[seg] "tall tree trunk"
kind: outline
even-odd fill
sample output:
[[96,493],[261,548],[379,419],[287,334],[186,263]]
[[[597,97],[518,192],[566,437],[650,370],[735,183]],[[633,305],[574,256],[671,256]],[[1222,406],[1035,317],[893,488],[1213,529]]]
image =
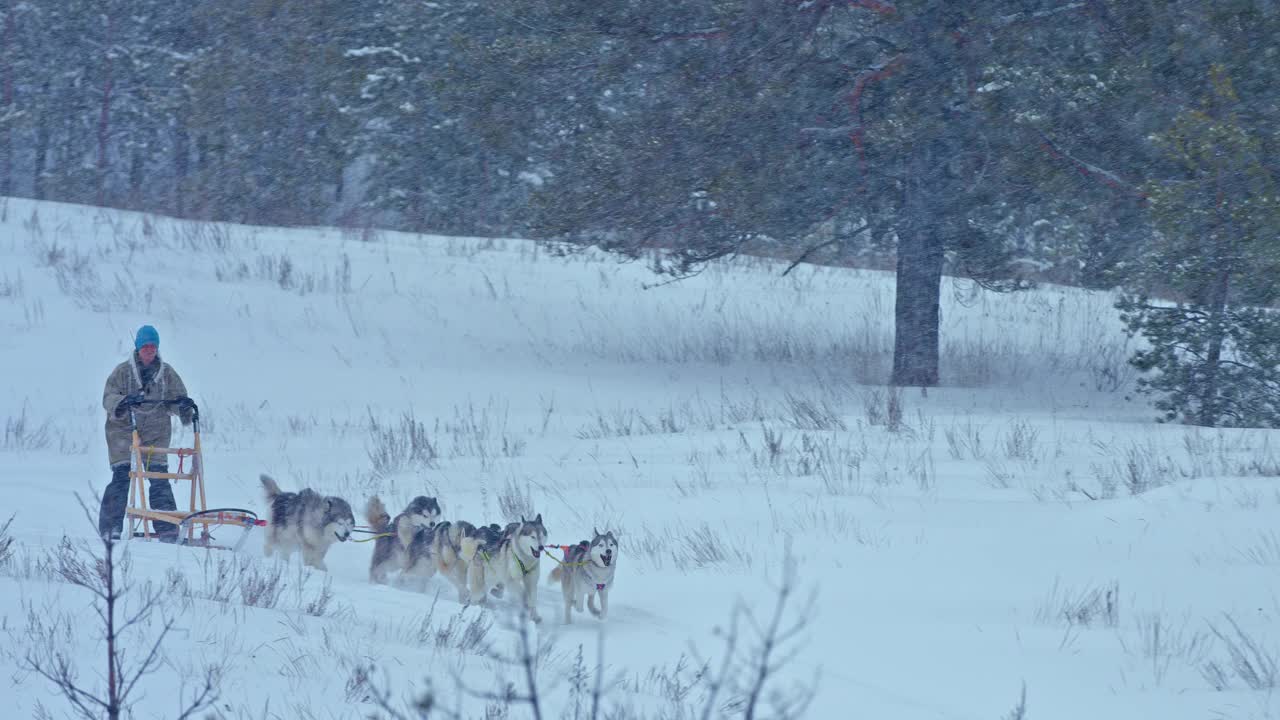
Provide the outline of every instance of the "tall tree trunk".
[[1232,246],[1232,240],[1238,233],[1226,209],[1227,192],[1221,167],[1215,172],[1216,225],[1209,234],[1210,246],[1208,251],[1215,260],[1217,267],[1203,300],[1208,309],[1208,332],[1206,354],[1202,382],[1200,388],[1200,409],[1198,421],[1201,426],[1216,427],[1221,419],[1221,410],[1219,382],[1223,347],[1226,335],[1226,310],[1231,277],[1233,269],[1232,257],[1235,250]]
[[5,5],[5,21],[3,31],[3,42],[0,42],[0,50],[9,59],[4,63],[3,86],[0,90],[0,123],[4,124],[0,131],[0,196],[12,196],[13,160],[12,121],[3,119],[12,114],[14,107],[14,70],[13,65],[17,57],[15,25],[13,2],[9,0]]
[[1229,264],[1225,262],[1214,279],[1209,300],[1208,341],[1201,388],[1199,424],[1208,427],[1216,427],[1221,419],[1221,412],[1219,400],[1219,379],[1222,351],[1225,342],[1227,321],[1226,314],[1227,300],[1231,274]]
[[114,81],[112,52],[114,15],[108,11],[106,18],[106,31],[104,61],[105,80],[104,79],[100,112],[97,130],[97,140],[98,146],[96,176],[96,205],[101,206],[105,205],[105,200],[108,154],[108,145],[110,133],[110,112]]
[[185,113],[177,119],[174,132],[174,155],[173,159],[174,173],[172,208],[177,217],[185,217],[186,212],[185,197],[187,190],[187,180],[190,169],[190,139],[185,120],[189,116]]
[[[45,178],[50,140],[50,130],[46,111],[40,109],[35,120],[36,132],[32,175],[33,197],[37,200],[46,200]],[[46,82],[42,85],[41,98],[49,98],[50,84]]]
[[344,164],[340,158],[335,161],[335,179],[334,202],[336,207],[341,208],[343,202],[345,191],[345,185]]
[[103,572],[105,583],[105,610],[108,676],[107,702],[105,708],[109,720],[118,720],[122,709],[120,700],[121,683],[120,670],[118,666],[117,641],[114,612],[117,599],[114,583],[114,542],[108,540],[104,545]]
[[896,273],[894,358],[891,384],[895,386],[936,386],[939,381],[940,287],[944,258],[942,243],[929,225],[912,223],[898,238]]
[[131,151],[128,186],[129,184],[129,204],[132,209],[146,209],[147,199],[143,197],[143,187],[145,168],[145,157],[141,146],[134,146]]

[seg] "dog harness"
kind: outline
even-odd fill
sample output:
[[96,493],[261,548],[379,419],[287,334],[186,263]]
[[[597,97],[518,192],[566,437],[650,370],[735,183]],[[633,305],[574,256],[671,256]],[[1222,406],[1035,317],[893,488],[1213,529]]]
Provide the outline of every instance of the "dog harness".
[[532,568],[527,568],[521,560],[518,555],[513,548],[512,555],[524,575],[527,575],[534,570],[536,570],[536,565]]

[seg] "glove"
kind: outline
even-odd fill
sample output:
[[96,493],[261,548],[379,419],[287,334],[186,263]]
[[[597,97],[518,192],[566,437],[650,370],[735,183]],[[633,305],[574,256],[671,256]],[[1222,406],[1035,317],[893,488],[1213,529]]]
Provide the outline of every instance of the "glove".
[[115,409],[115,417],[122,417],[129,408],[139,406],[144,400],[144,395],[140,392],[136,392],[125,396],[118,404]]
[[187,411],[196,410],[197,407],[195,401],[189,397],[184,396],[175,399],[174,404],[181,411]]

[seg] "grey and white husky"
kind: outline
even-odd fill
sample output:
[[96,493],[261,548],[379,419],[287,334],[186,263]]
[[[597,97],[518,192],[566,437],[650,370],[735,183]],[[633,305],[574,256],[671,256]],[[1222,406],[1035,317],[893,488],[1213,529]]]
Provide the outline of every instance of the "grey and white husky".
[[300,549],[304,563],[319,570],[327,570],[323,557],[334,542],[345,542],[350,538],[355,522],[351,507],[346,500],[335,496],[323,496],[309,488],[296,492],[283,492],[272,478],[264,474],[260,478],[270,510],[270,519],[267,527],[263,553],[268,557],[278,551],[288,560],[295,549]]
[[377,537],[370,565],[370,582],[385,583],[389,571],[402,571],[402,577],[413,576],[425,581],[434,574],[435,569],[429,550],[431,538],[426,536],[440,520],[441,510],[436,498],[417,495],[393,521],[379,497],[375,495],[367,503],[365,515],[370,528],[377,534],[392,533],[383,537]]
[[520,590],[520,598],[531,619],[536,622],[542,621],[536,606],[541,554],[547,540],[547,532],[540,513],[532,520],[526,520],[522,517],[519,522],[509,524],[495,543],[477,544],[467,562],[468,585],[472,601],[482,605],[490,592],[501,593],[507,584]]
[[455,585],[459,594],[459,603],[469,604],[469,594],[467,582],[467,569],[469,560],[476,554],[478,547],[492,542],[492,536],[501,534],[501,529],[494,526],[478,528],[466,521],[445,521],[439,523],[431,530],[426,552],[435,564],[435,568]]
[[[609,592],[613,585],[618,557],[618,543],[612,531],[601,533],[593,527],[593,538],[568,547],[564,563],[553,569],[548,580],[561,582],[564,602],[564,624],[572,623],[572,610],[583,611],[583,598],[585,594],[587,607],[593,615],[602,620],[607,617]],[[600,599],[600,609],[596,608],[594,600],[597,595]]]

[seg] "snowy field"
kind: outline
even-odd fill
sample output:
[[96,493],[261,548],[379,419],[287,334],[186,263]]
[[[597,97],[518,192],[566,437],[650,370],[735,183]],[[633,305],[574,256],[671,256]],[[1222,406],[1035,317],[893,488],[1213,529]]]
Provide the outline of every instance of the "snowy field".
[[[640,264],[552,252],[525,241],[195,224],[78,206],[0,200],[0,494],[13,543],[0,568],[0,686],[8,717],[72,716],[72,708],[29,664],[65,656],[81,685],[100,691],[106,668],[92,596],[52,571],[60,543],[88,541],[94,528],[75,501],[101,491],[109,479],[100,400],[107,373],[127,356],[140,323],[159,328],[161,356],[178,370],[201,407],[209,505],[265,509],[257,475],[347,498],[360,515],[368,496],[378,493],[394,514],[415,494],[437,495],[448,518],[487,524],[541,511],[554,544],[585,539],[594,526],[619,532],[622,549],[607,622],[581,615],[561,626],[559,586],[541,585],[541,626],[530,626],[542,718],[588,717],[597,675],[608,717],[700,717],[714,689],[712,717],[744,715],[760,644],[784,587],[781,625],[790,632],[774,653],[754,716],[774,718],[773,703],[813,692],[805,718],[994,720],[1020,715],[1033,720],[1266,718],[1280,716],[1280,529],[1280,432],[1203,430],[1159,424],[1133,388],[1126,341],[1107,295],[1051,286],[1018,295],[992,295],[960,280],[943,285],[943,388],[894,392],[883,386],[892,356],[892,275],[805,266],[782,278],[784,264],[748,259],[716,264],[696,278],[664,286]],[[509,605],[465,609],[442,577],[421,591],[367,582],[372,542],[335,545],[323,574],[261,558],[261,530],[240,554],[133,542],[126,547],[135,594],[157,589],[161,613],[125,634],[135,664],[168,617],[175,625],[160,647],[163,661],[135,690],[134,718],[173,718],[212,666],[222,692],[210,715],[231,718],[357,718],[379,713],[378,697],[411,718],[410,702],[433,692],[437,717],[530,717],[528,704],[482,698],[509,681],[526,694],[524,669],[502,662],[522,637]]]

